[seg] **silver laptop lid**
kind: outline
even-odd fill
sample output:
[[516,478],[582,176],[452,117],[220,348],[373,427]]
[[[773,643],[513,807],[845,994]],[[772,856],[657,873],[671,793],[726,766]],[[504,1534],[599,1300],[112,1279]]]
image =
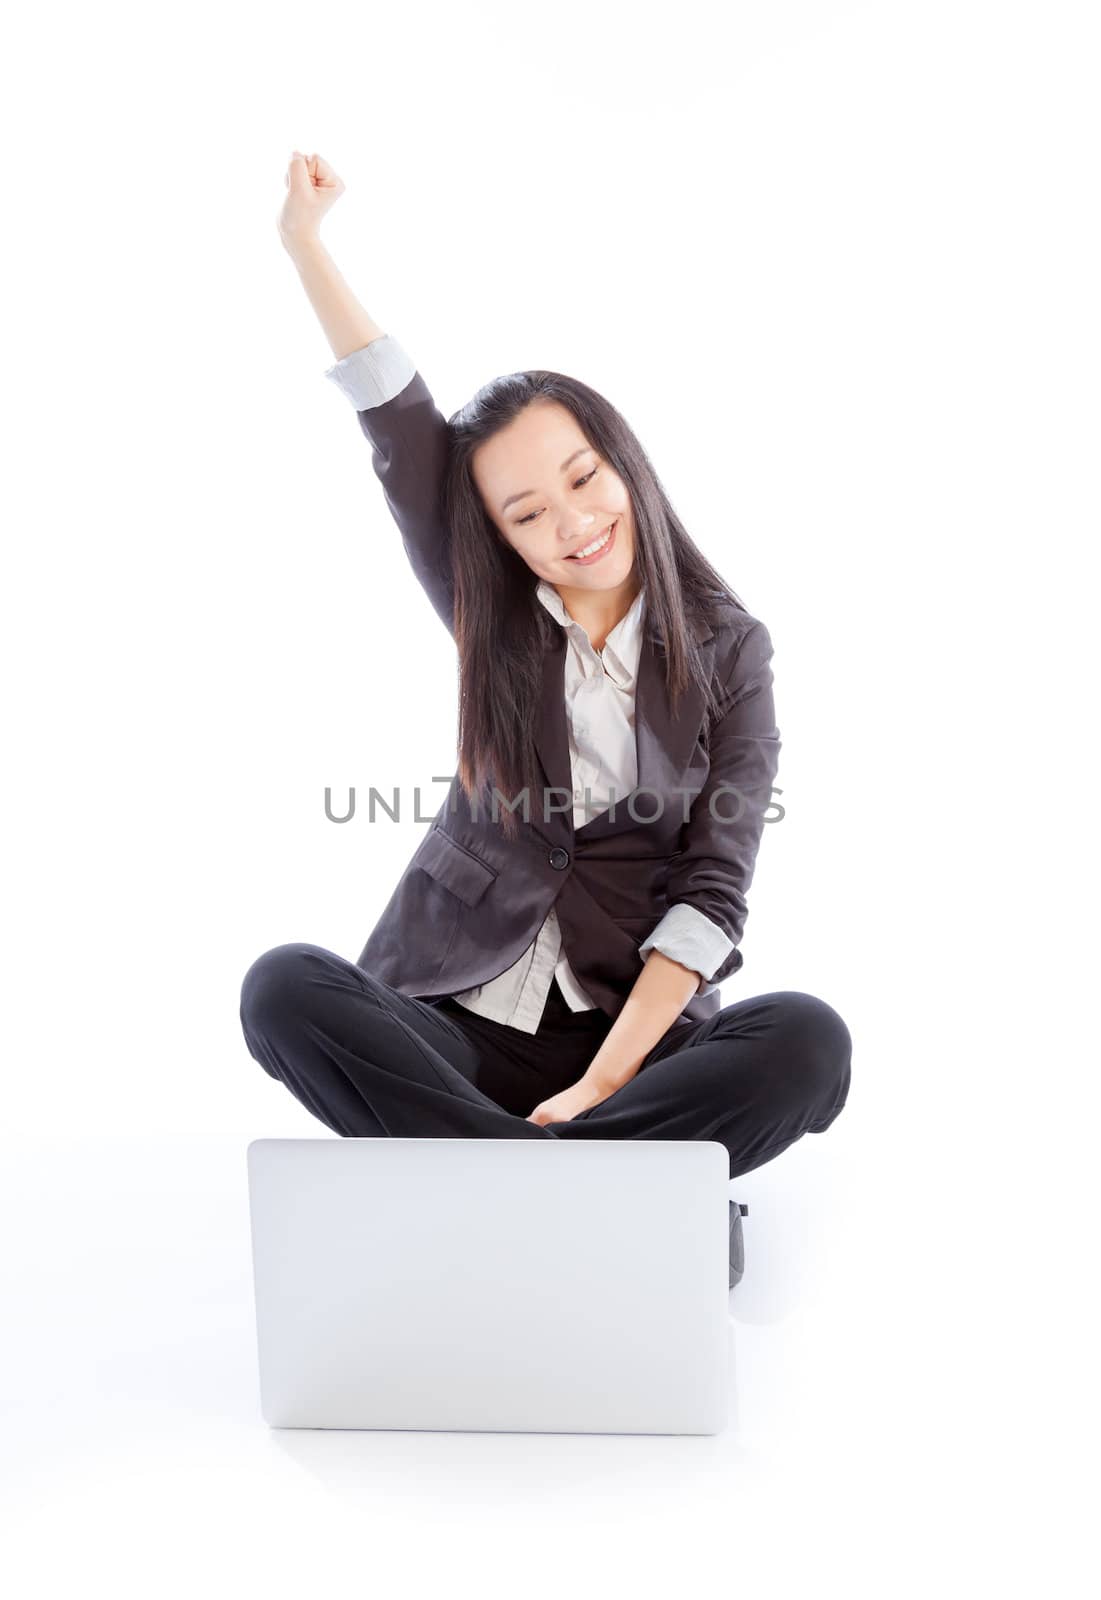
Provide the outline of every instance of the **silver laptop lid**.
[[482,1139],[307,1138],[255,1140],[247,1150],[262,1416],[271,1426],[579,1432],[717,1433],[726,1425],[730,1327],[728,1309],[728,1152],[718,1141],[546,1141]]

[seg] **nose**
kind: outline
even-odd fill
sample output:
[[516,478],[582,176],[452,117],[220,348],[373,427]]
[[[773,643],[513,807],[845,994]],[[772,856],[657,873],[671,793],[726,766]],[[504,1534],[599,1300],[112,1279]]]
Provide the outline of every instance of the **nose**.
[[571,545],[584,535],[592,535],[598,531],[598,519],[596,514],[577,511],[572,517],[567,516],[559,523],[559,534],[560,542]]

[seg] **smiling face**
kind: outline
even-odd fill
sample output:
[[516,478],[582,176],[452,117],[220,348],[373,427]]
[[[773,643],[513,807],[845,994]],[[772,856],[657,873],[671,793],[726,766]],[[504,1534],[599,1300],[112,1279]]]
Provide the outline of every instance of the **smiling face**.
[[[540,401],[530,403],[503,429],[479,446],[472,456],[472,475],[494,526],[536,574],[564,592],[608,593],[630,586],[635,550],[635,529],[628,488],[608,461],[590,446],[571,411],[557,402]],[[603,548],[578,560],[575,555],[606,538]]]

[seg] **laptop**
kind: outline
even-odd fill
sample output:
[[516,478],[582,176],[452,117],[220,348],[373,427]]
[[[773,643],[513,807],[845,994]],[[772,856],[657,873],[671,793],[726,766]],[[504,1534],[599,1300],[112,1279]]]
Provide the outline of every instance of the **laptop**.
[[333,1138],[258,1138],[246,1148],[262,1418],[272,1427],[299,1428],[691,1434],[716,1434],[726,1427],[730,1362],[728,1152],[718,1141]]

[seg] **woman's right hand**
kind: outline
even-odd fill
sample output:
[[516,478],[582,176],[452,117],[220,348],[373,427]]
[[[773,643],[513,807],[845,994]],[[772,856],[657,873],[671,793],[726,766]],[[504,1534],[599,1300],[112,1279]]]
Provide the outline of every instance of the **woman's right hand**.
[[278,232],[285,247],[290,250],[300,243],[319,237],[321,221],[344,191],[344,184],[330,164],[320,155],[293,151],[284,180],[288,191],[277,221]]

